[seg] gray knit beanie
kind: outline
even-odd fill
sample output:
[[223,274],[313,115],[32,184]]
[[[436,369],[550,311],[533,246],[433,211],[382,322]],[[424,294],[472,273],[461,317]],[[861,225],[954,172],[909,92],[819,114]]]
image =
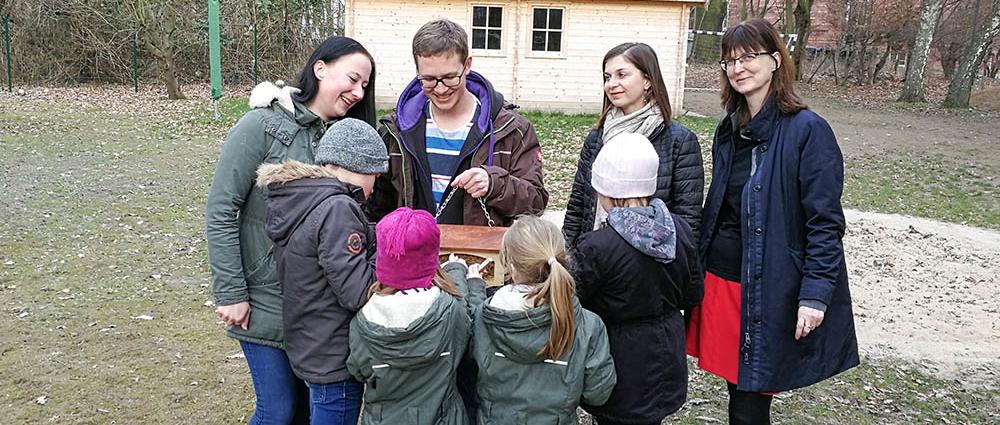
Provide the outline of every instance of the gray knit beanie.
[[360,120],[352,118],[343,118],[329,127],[320,141],[314,157],[315,164],[320,165],[332,164],[353,172],[361,174],[371,174],[384,173],[388,171],[388,153],[384,143],[374,128]]

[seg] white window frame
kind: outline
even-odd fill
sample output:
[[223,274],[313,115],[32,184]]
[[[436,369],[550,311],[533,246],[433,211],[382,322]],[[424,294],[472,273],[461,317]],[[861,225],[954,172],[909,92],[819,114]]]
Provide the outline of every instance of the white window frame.
[[[473,3],[469,9],[468,21],[470,30],[469,35],[469,41],[470,53],[476,56],[499,57],[506,56],[506,44],[505,39],[506,31],[503,27],[507,20],[507,9],[504,4],[490,3]],[[488,36],[489,30],[496,30],[500,32],[500,49],[478,48],[473,47],[473,35],[477,29],[486,31],[485,47],[489,45],[489,40]],[[474,11],[476,7],[482,7],[487,8],[486,26],[474,26]],[[500,8],[500,27],[495,27],[489,26],[489,21],[490,13],[489,8]]]
[[[527,34],[526,39],[528,56],[540,58],[566,58],[566,52],[567,40],[566,35],[567,31],[568,11],[564,5],[542,4],[532,4],[530,7],[530,14],[528,18],[529,25],[526,25]],[[548,33],[553,32],[560,32],[560,51],[538,51],[533,49],[533,42],[535,29],[534,24],[534,16],[535,10],[545,9],[547,21],[545,29],[538,30],[546,32],[546,48],[548,41]],[[561,28],[556,30],[552,30],[548,28],[549,10],[560,9],[562,13]]]

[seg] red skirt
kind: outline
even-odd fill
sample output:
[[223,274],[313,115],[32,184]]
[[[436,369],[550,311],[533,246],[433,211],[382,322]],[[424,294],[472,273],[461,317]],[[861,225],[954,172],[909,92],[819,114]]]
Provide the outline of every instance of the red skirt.
[[733,384],[738,382],[739,343],[740,337],[741,285],[737,282],[726,280],[706,271],[704,297],[700,306],[692,309],[691,318],[686,335],[686,352],[697,359],[699,368],[716,375]]

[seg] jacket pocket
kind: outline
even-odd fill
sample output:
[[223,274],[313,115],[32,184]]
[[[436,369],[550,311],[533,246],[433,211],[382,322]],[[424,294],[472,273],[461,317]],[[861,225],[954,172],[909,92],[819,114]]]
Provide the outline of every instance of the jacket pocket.
[[248,287],[260,287],[278,284],[278,279],[273,246],[266,251],[262,257],[249,265],[245,271],[245,277]]

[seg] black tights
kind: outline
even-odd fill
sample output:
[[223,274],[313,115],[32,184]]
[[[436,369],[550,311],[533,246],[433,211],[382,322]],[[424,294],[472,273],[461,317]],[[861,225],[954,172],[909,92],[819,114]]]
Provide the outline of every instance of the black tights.
[[729,425],[770,425],[770,407],[773,396],[755,392],[749,392],[737,390],[736,385],[727,382],[729,395],[729,403],[728,407],[729,421]]

